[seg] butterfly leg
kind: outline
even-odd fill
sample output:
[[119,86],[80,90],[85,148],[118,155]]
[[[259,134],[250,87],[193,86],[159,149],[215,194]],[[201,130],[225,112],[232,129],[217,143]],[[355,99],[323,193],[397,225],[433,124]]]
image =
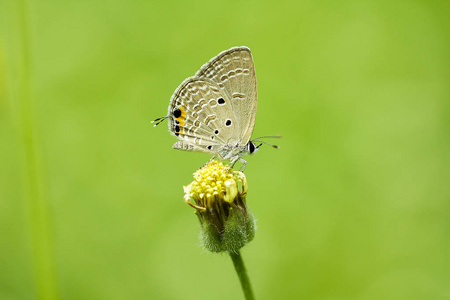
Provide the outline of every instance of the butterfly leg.
[[247,161],[242,158],[238,157],[240,156],[234,156],[236,157],[232,157],[231,160],[230,166],[228,167],[227,172],[233,167],[238,160],[239,160],[244,164],[240,167],[239,171],[243,172],[244,171],[247,164]]
[[202,168],[209,164],[217,155],[218,154],[214,154],[209,161],[204,164],[201,168]]
[[239,158],[239,159],[243,164],[240,169],[240,172],[244,172],[245,168],[247,164],[247,161],[242,158]]
[[231,160],[230,164],[226,171],[227,172],[232,168],[239,158],[239,156],[234,156],[236,157],[232,157]]

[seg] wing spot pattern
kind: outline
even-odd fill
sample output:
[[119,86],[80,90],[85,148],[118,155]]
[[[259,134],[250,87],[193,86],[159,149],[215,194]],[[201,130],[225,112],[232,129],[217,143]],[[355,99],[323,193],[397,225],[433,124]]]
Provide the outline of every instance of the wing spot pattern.
[[207,105],[207,101],[206,100],[202,98],[197,104],[192,107],[193,111],[197,113],[200,113],[205,106]]
[[205,119],[204,121],[205,125],[207,125],[208,126],[210,122],[211,122],[217,118],[214,114],[210,114],[212,115],[208,115]]
[[213,108],[217,106],[217,101],[214,99],[210,99],[208,103],[209,103],[209,105]]
[[232,98],[236,100],[245,100],[245,94],[243,93],[236,92],[232,94]]
[[238,69],[234,70],[230,70],[227,74],[222,75],[220,78],[221,81],[224,82],[228,80],[233,77],[237,76],[238,75],[249,75],[250,73],[249,69],[242,69],[242,72],[240,68],[239,67],[239,72],[235,71]]
[[186,143],[182,141],[177,141],[175,144],[174,142],[173,149],[188,150],[193,150],[194,146],[188,143]]

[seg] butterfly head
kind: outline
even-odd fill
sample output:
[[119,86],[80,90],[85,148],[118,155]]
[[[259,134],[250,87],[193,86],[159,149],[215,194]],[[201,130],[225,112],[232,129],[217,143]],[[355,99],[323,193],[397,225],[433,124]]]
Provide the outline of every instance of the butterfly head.
[[262,144],[261,142],[259,145],[254,145],[256,144],[252,142],[254,141],[249,141],[246,146],[246,149],[249,154],[252,155],[257,151],[258,151]]
[[[274,148],[279,149],[279,146],[268,143],[264,141],[260,141],[259,139],[264,138],[279,138],[282,136],[262,136],[264,137],[259,137],[249,141],[246,146],[246,149],[250,155],[254,154],[262,145],[262,144],[266,144],[273,147]],[[259,143],[259,145],[254,144],[256,143]]]

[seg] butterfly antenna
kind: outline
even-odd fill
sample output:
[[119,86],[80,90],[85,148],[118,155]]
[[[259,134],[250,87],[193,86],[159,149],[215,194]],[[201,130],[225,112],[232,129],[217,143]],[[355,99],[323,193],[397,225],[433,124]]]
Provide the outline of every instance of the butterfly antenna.
[[264,141],[260,141],[259,139],[264,138],[281,138],[281,135],[276,135],[278,136],[263,136],[253,139],[252,142],[255,142],[268,145],[274,148],[279,149],[280,147],[276,145],[272,144],[269,143]]
[[279,135],[274,135],[276,136],[264,136],[258,137],[252,140],[253,141],[263,138],[280,138],[283,136]]
[[[264,141],[254,140],[251,141],[254,142],[255,142],[268,145],[273,147],[274,148],[279,149],[280,147],[276,145],[268,143]],[[260,144],[258,147],[261,146]]]
[[155,125],[152,126],[155,127],[165,120],[166,119],[169,117],[167,116],[159,118],[158,118],[150,122],[152,123],[157,122]]

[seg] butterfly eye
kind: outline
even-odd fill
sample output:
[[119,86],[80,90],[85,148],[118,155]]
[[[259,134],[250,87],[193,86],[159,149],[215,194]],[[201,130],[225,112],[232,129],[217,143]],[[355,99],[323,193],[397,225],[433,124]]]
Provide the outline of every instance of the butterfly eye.
[[253,153],[255,150],[255,145],[251,142],[250,142],[246,145],[248,146],[248,150],[250,154],[254,154]]
[[218,104],[222,105],[225,104],[225,100],[222,98],[218,98]]
[[225,123],[226,126],[231,126],[232,121],[229,119],[227,119]]

